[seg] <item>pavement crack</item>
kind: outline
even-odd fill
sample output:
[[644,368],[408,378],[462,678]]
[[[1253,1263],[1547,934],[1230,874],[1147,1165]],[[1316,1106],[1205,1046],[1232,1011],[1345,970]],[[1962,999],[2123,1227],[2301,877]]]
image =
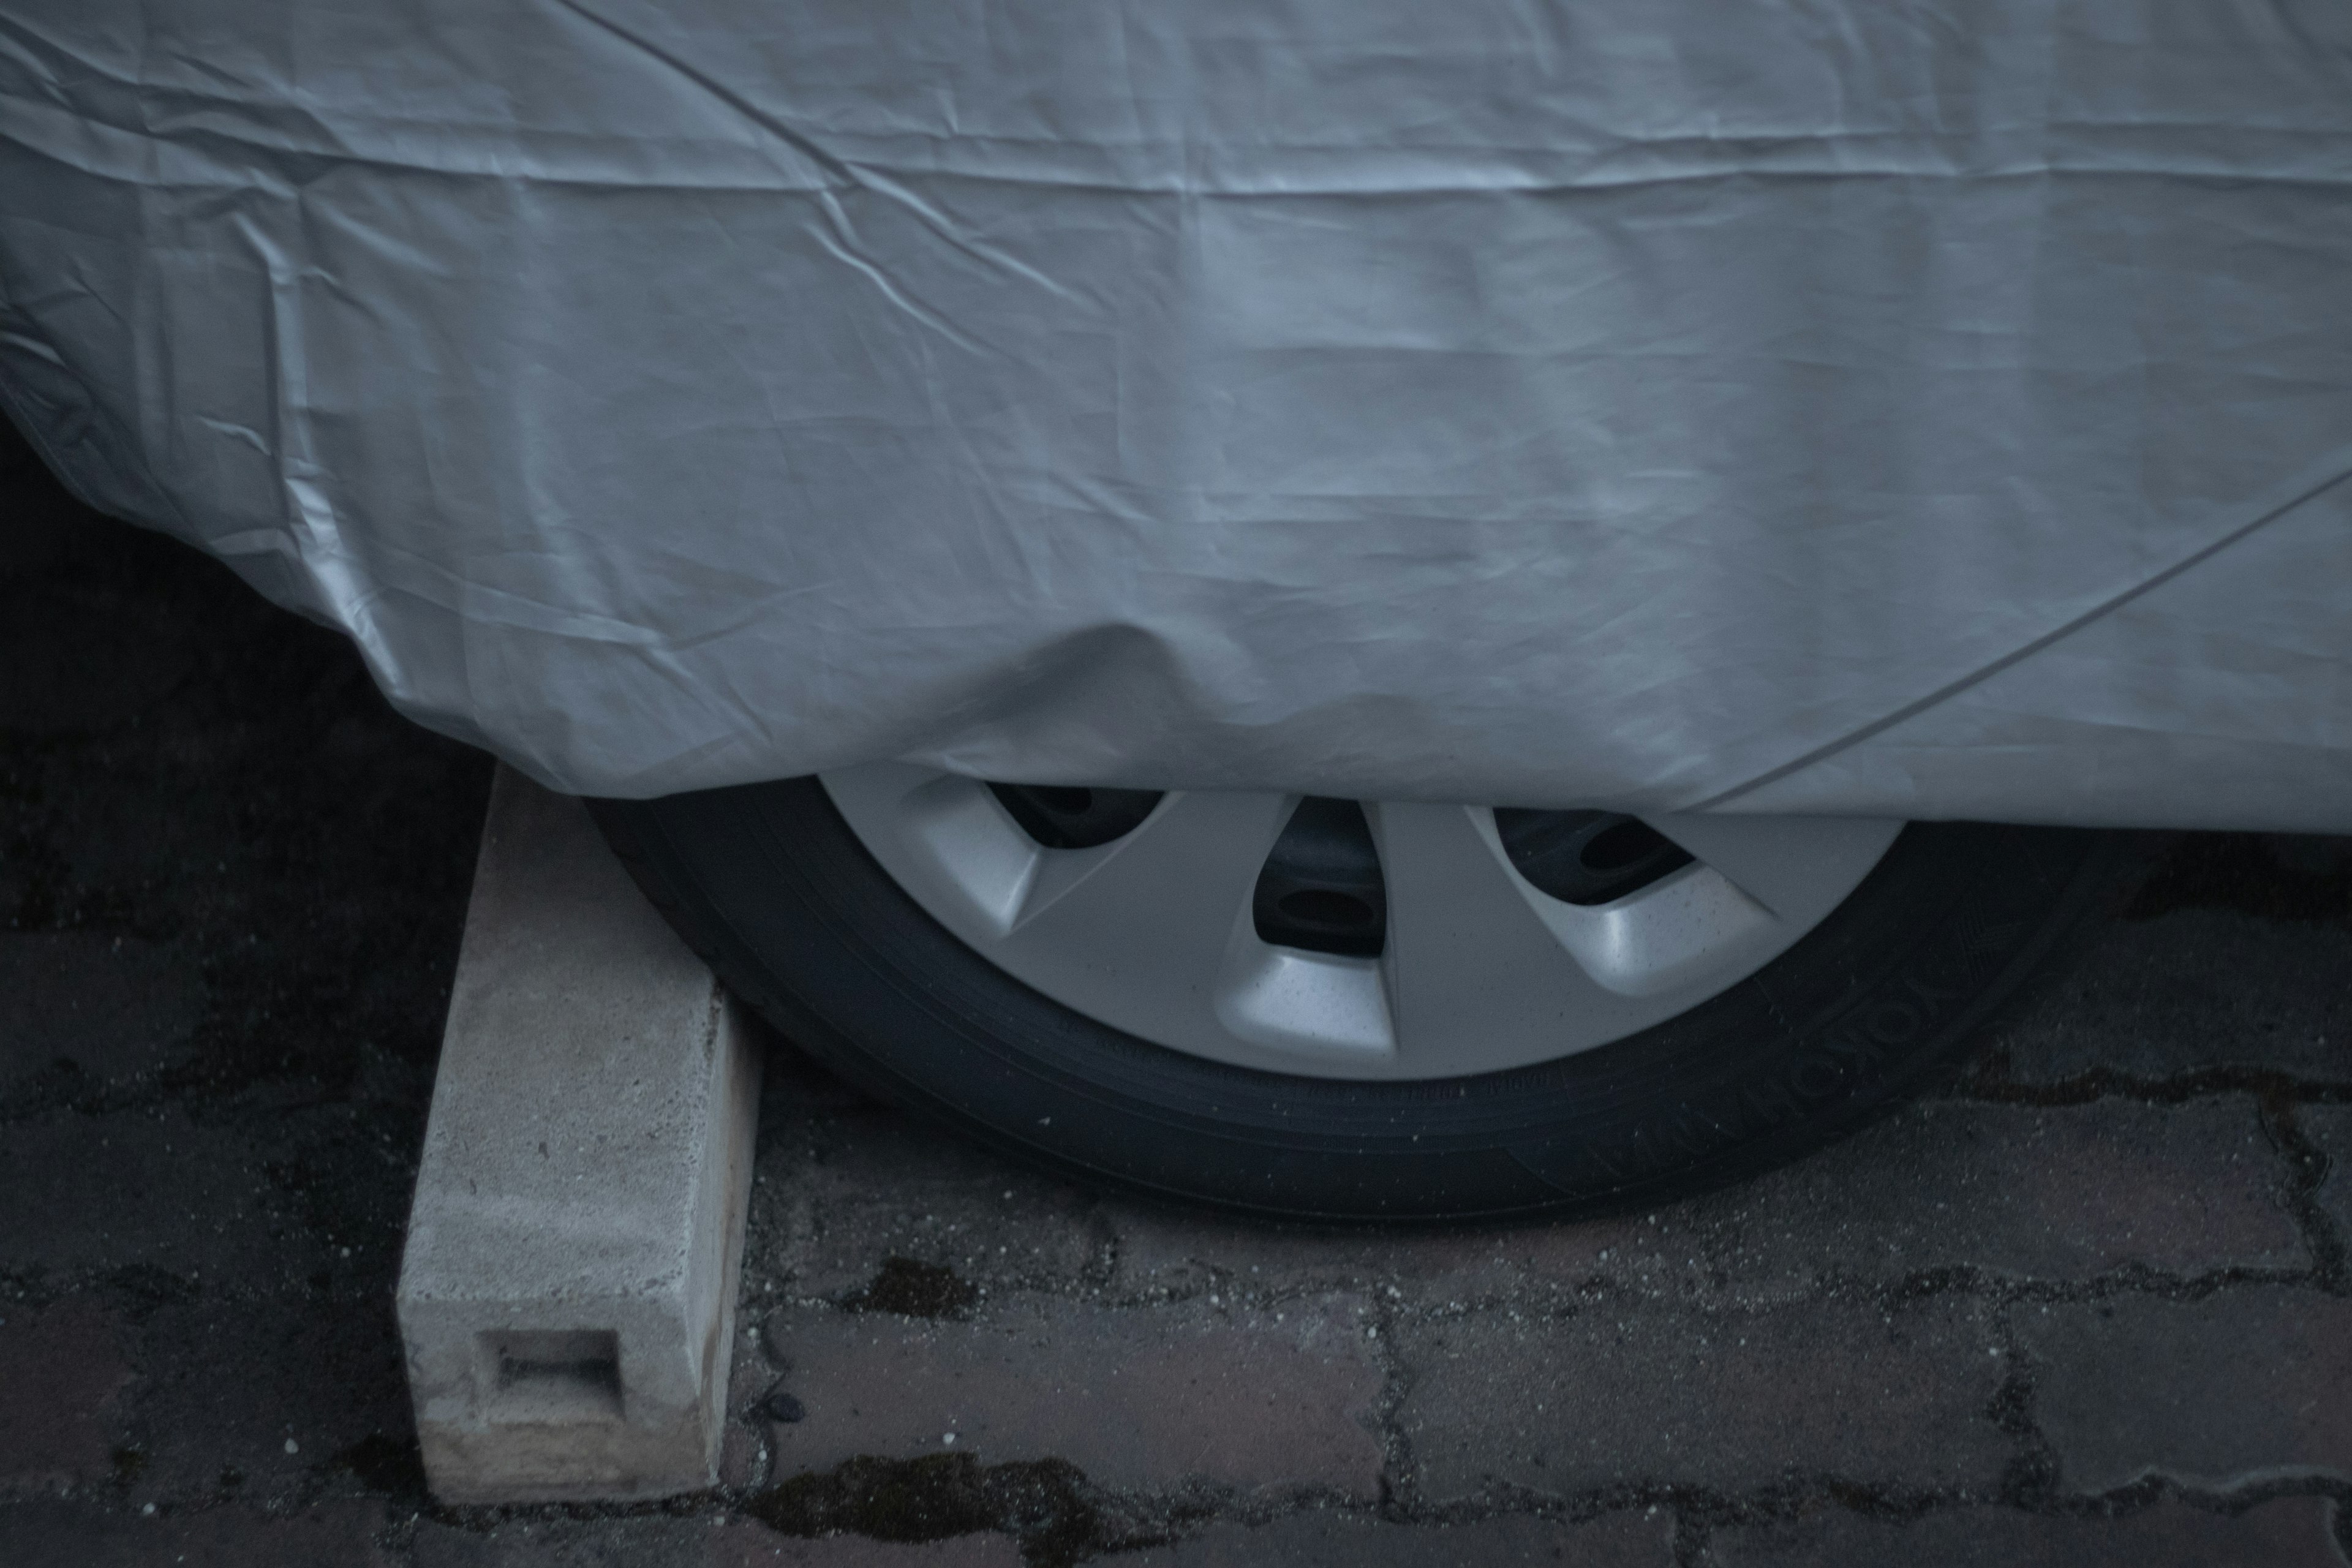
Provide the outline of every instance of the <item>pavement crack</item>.
[[1945,1098],[1948,1100],[2042,1108],[2076,1107],[2105,1100],[2121,1100],[2164,1107],[2247,1094],[2264,1104],[2352,1104],[2352,1082],[2305,1079],[2273,1069],[2224,1065],[2152,1080],[2102,1067],[2047,1083],[2021,1083],[1990,1076],[1970,1076],[1958,1080]]
[[2352,1265],[2340,1227],[2318,1195],[2327,1181],[2331,1165],[2329,1156],[2305,1133],[2295,1114],[2296,1103],[2284,1098],[2263,1100],[2260,1110],[2263,1131],[2287,1165],[2288,1174],[2281,1194],[2282,1205],[2294,1219],[2314,1260],[2313,1283],[2332,1294],[2342,1295],[2352,1289]]

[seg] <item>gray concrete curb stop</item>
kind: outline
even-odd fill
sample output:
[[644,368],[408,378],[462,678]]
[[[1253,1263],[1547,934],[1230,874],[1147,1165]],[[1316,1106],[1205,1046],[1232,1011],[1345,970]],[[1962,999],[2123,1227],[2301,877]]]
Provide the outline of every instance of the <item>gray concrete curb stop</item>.
[[734,1005],[630,881],[577,800],[550,794],[502,767],[495,782],[453,990],[398,1289],[398,1310],[425,1467],[435,1495],[455,1503],[660,1497],[710,1486],[716,1478],[758,1101],[758,1048]]

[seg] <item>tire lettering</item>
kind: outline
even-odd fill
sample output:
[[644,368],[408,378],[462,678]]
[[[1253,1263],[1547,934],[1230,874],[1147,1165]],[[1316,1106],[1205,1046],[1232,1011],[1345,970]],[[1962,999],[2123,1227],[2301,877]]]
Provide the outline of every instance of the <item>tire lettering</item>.
[[[1796,1117],[1801,1110],[1797,1096],[1803,1091],[1801,1087],[1794,1086],[1795,1072],[1784,1077],[1776,1077],[1751,1083],[1743,1089],[1740,1099],[1741,1106],[1748,1114],[1742,1119],[1743,1130],[1767,1130]],[[1799,1071],[1805,1064],[1800,1061]]]
[[1815,1051],[1799,1059],[1787,1074],[1787,1081],[1798,1093],[1810,1101],[1826,1099],[1843,1087],[1846,1077],[1845,1069],[1827,1051]]
[[1846,1064],[1844,1070],[1857,1076],[1878,1064],[1885,1056],[1885,1044],[1874,1038],[1866,1039],[1859,1034],[1847,1029],[1824,1041],[1824,1048],[1832,1056]]
[[1898,1046],[1909,1043],[1920,1033],[1923,1022],[1919,1011],[1907,1002],[1896,999],[1882,1001],[1873,1007],[1865,1024],[1870,1037],[1883,1046]]

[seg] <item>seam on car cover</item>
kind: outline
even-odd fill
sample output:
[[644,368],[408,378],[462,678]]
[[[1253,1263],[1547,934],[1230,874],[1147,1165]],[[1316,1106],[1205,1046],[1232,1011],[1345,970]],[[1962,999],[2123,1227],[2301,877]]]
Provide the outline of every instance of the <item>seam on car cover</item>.
[[2313,466],[2324,476],[2314,480],[2301,475],[2290,485],[2291,496],[2177,562],[2110,597],[2055,628],[1923,697],[1796,758],[1685,808],[1692,812],[1711,811],[1835,755],[1957,696],[2073,635],[2190,570],[2352,478],[2352,447],[2347,447]]

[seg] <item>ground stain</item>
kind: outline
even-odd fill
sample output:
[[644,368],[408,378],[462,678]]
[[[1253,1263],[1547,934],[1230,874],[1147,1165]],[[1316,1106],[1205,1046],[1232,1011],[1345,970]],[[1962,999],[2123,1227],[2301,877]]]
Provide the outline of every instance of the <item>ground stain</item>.
[[781,1533],[808,1538],[842,1531],[895,1542],[924,1542],[993,1530],[1017,1537],[1029,1568],[1066,1568],[1103,1547],[1105,1524],[1082,1472],[1066,1461],[1053,1458],[983,1465],[970,1454],[936,1454],[907,1460],[856,1456],[828,1472],[798,1475],[751,1498],[745,1510]]
[[979,1290],[946,1267],[893,1256],[884,1262],[872,1281],[866,1288],[841,1300],[840,1306],[848,1310],[889,1312],[909,1317],[941,1318],[964,1312],[979,1300]]

